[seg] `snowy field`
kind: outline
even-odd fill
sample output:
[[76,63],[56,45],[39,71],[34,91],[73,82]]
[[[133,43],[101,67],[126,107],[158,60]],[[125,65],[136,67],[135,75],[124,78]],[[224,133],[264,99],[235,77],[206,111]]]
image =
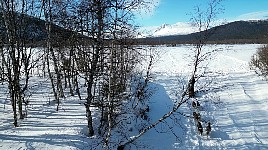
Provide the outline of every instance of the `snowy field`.
[[[177,132],[178,140],[175,139],[173,133],[163,137],[155,135],[158,145],[152,149],[241,149],[268,149],[268,99],[267,82],[263,77],[259,76],[252,70],[250,70],[249,63],[251,57],[261,45],[220,45],[215,48],[224,50],[217,54],[214,58],[212,58],[209,64],[205,64],[207,73],[200,80],[196,88],[200,90],[197,99],[201,102],[201,107],[199,111],[204,124],[208,121],[212,122],[212,132],[209,137],[197,135],[196,125],[192,118],[183,116],[179,121],[184,122],[179,124],[183,132]],[[155,73],[155,78],[154,82],[164,87],[166,93],[172,101],[176,101],[177,93],[180,89],[182,81],[187,81],[192,68],[188,64],[191,59],[187,57],[189,52],[190,46],[183,46],[179,47],[168,47],[160,48],[163,50],[162,57],[155,65],[154,71]],[[188,116],[195,110],[191,107],[189,103],[178,110]],[[174,131],[178,130],[176,123],[170,122],[169,126],[174,125]],[[170,142],[169,145],[165,145],[164,141]],[[210,47],[215,49],[214,45]]]
[[[212,58],[209,64],[205,64],[203,68],[206,72],[197,84],[198,93],[196,99],[200,101],[201,107],[197,110],[190,106],[190,101],[181,107],[178,112],[163,122],[158,126],[145,134],[129,148],[132,149],[151,149],[155,150],[170,149],[195,149],[199,150],[208,149],[255,149],[260,150],[268,149],[268,83],[263,77],[259,76],[252,70],[250,70],[248,63],[251,57],[261,45],[217,45],[222,51]],[[87,124],[83,102],[79,101],[77,97],[67,97],[62,103],[58,112],[56,110],[56,106],[51,99],[53,99],[52,92],[49,88],[49,81],[37,77],[33,77],[36,82],[32,82],[30,93],[32,95],[28,109],[28,117],[23,120],[18,128],[13,128],[12,109],[8,97],[7,89],[5,85],[0,85],[0,149],[6,149],[15,150],[19,149],[36,150],[51,150],[55,149],[59,150],[82,149],[101,149],[100,142],[96,136],[89,138],[84,133]],[[150,100],[149,122],[153,122],[171,110],[173,103],[179,98],[185,84],[188,79],[192,69],[189,65],[190,58],[188,57],[191,46],[182,45],[177,47],[161,47],[157,48],[161,56],[153,66],[153,79],[149,86],[155,91]],[[209,120],[212,124],[212,132],[208,137],[198,135],[196,128],[195,122],[191,116],[193,111],[200,111],[202,122],[204,125]],[[124,138],[112,136],[119,143]]]

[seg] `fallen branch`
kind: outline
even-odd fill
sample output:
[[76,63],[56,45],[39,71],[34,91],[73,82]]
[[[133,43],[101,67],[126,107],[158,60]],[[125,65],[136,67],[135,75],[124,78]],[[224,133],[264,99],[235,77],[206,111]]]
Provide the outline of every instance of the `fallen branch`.
[[179,101],[178,104],[174,106],[172,110],[166,114],[164,115],[158,120],[154,123],[147,127],[142,130],[141,131],[138,135],[134,136],[132,136],[129,140],[124,143],[120,145],[119,145],[117,149],[119,150],[123,150],[125,146],[133,142],[139,138],[148,131],[156,126],[160,123],[164,121],[164,120],[168,118],[178,110],[182,104],[184,104],[189,98],[184,99],[187,93],[188,92],[184,91],[180,99],[180,103]]

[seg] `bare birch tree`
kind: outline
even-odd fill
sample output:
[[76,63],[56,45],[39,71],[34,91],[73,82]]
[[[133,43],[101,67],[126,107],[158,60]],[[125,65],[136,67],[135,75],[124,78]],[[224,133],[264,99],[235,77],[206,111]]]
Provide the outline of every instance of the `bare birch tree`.
[[193,14],[191,14],[191,19],[193,26],[197,28],[199,33],[195,34],[197,35],[193,41],[194,41],[193,55],[192,54],[193,60],[193,71],[189,81],[188,96],[190,97],[194,97],[195,95],[195,84],[200,77],[201,77],[203,73],[200,74],[200,68],[202,64],[207,63],[209,62],[211,57],[217,52],[220,50],[216,49],[209,49],[209,50],[205,48],[210,37],[214,34],[215,30],[210,29],[215,25],[215,23],[217,16],[218,15],[223,12],[223,7],[222,9],[221,2],[223,0],[211,0],[208,4],[208,6],[206,10],[202,10],[199,6],[196,6]]
[[219,6],[222,0],[212,0],[208,5],[208,6],[207,10],[203,12],[199,7],[196,7],[196,11],[192,16],[192,20],[194,25],[199,28],[199,33],[195,40],[194,56],[193,67],[193,72],[191,76],[190,80],[188,84],[186,87],[185,91],[182,92],[180,97],[176,104],[175,103],[171,111],[165,114],[159,119],[153,123],[142,129],[139,134],[136,135],[129,138],[124,142],[123,142],[119,145],[117,149],[119,150],[123,150],[126,146],[132,143],[138,139],[148,131],[153,128],[155,127],[166,119],[169,118],[177,112],[181,106],[185,103],[192,97],[194,97],[194,86],[196,82],[199,78],[198,72],[200,68],[199,68],[201,63],[209,60],[209,56],[210,58],[217,50],[214,49],[207,51],[204,50],[204,46],[206,45],[208,41],[210,36],[212,35],[214,31],[209,30],[212,26],[215,20],[217,15],[222,12],[222,8],[220,7]]
[[17,118],[17,109],[19,114],[19,118],[22,119],[25,117],[26,113],[27,112],[23,113],[23,103],[25,107],[28,103],[25,99],[25,93],[28,88],[29,79],[29,75],[34,63],[31,56],[32,56],[33,52],[31,48],[27,48],[26,44],[30,42],[29,38],[30,38],[28,31],[29,31],[29,24],[28,20],[29,16],[27,14],[30,9],[29,6],[30,1],[24,0],[20,1],[14,0],[3,0],[0,4],[1,14],[3,19],[4,25],[4,33],[5,38],[2,40],[3,44],[1,50],[1,59],[3,66],[3,73],[8,83],[8,87],[13,111],[14,123],[15,127],[19,126]]

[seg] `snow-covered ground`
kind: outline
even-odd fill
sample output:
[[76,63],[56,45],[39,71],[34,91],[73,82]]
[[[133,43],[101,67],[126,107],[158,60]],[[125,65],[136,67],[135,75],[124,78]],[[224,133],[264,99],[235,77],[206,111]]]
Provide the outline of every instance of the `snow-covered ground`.
[[[196,99],[200,101],[201,105],[199,109],[192,108],[190,104],[193,99],[181,107],[178,112],[163,122],[158,126],[145,134],[132,145],[130,149],[152,149],[156,150],[169,149],[268,149],[268,92],[266,89],[268,85],[267,81],[262,77],[257,75],[254,71],[249,69],[248,63],[251,57],[261,45],[250,45],[218,45],[217,47],[223,50],[216,55],[206,67],[206,72],[197,84],[198,96]],[[31,82],[31,95],[30,104],[28,110],[28,117],[23,120],[20,127],[16,128],[12,127],[12,111],[10,103],[7,98],[8,93],[5,85],[0,85],[0,149],[8,149],[12,150],[23,149],[50,149],[101,149],[100,142],[96,136],[89,138],[84,133],[87,124],[83,102],[79,101],[77,97],[67,97],[62,102],[60,106],[60,110],[56,112],[56,105],[53,105],[51,90],[48,90],[49,86],[49,82],[34,76],[35,82]],[[173,103],[179,98],[185,84],[188,79],[192,69],[189,65],[189,57],[190,45],[181,45],[177,47],[159,47],[157,51],[161,53],[158,61],[154,63],[152,73],[153,79],[149,86],[155,91],[150,100],[149,122],[153,122],[173,108],[172,107]],[[207,121],[212,122],[212,132],[208,137],[198,135],[196,128],[195,122],[191,116],[193,111],[200,112],[204,129]],[[208,48],[216,48],[212,46]]]
[[[189,104],[183,106],[179,111],[187,116],[192,115],[192,111],[200,111],[202,122],[204,127],[207,121],[212,122],[212,133],[208,138],[205,136],[198,136],[196,128],[195,122],[191,117],[176,116],[182,123],[177,124],[169,122],[170,126],[174,125],[174,132],[181,128],[184,132],[177,132],[179,137],[176,142],[174,134],[155,135],[158,146],[152,149],[241,149],[268,149],[268,120],[266,116],[268,115],[268,92],[266,88],[268,84],[264,78],[257,75],[254,71],[249,69],[249,62],[251,57],[261,45],[218,45],[217,47],[211,46],[207,48],[216,48],[222,50],[209,63],[206,70],[207,73],[200,80],[197,86],[200,91],[197,98],[201,104],[200,110],[193,109]],[[154,82],[164,87],[171,100],[175,101],[178,99],[176,95],[181,88],[184,80],[188,80],[190,74],[192,69],[189,65],[190,58],[188,57],[189,51],[192,47],[189,45],[188,46],[172,47],[164,47],[160,48],[163,54],[161,59],[156,63],[154,68],[155,76]],[[165,144],[165,140],[168,143],[173,143],[173,147]],[[168,141],[173,137],[172,142]]]

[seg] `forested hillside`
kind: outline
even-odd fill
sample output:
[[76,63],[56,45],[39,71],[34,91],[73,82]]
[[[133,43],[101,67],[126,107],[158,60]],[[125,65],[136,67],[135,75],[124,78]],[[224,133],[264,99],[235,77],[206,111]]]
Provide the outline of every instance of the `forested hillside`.
[[[48,37],[48,33],[47,28],[46,21],[37,16],[31,16],[27,14],[23,14],[15,12],[13,15],[15,23],[16,26],[19,27],[17,32],[16,38],[22,38],[25,40],[25,44],[29,45],[30,44],[36,47],[40,46],[45,47],[46,45],[46,41]],[[51,34],[50,36],[54,39],[51,43],[56,46],[69,44],[68,43],[67,41],[69,41],[75,38],[80,39],[84,38],[85,39],[89,39],[89,37],[81,35],[82,34],[78,33],[74,30],[72,30],[62,26],[56,25],[56,23],[51,23]],[[1,41],[6,44],[8,43],[8,37],[2,12],[0,15],[0,21]]]
[[[268,40],[268,20],[261,20],[257,21],[237,21],[222,25],[211,28],[208,32],[211,32],[210,37],[208,37],[208,42],[213,43],[234,43],[232,44],[239,43],[266,43]],[[197,42],[199,36],[203,34],[203,32],[199,32],[201,33],[194,33],[186,35],[163,36],[161,37],[151,37],[139,39],[137,39],[137,43],[140,44],[175,44],[196,43],[196,40]]]

